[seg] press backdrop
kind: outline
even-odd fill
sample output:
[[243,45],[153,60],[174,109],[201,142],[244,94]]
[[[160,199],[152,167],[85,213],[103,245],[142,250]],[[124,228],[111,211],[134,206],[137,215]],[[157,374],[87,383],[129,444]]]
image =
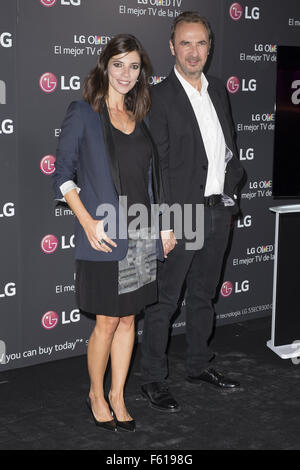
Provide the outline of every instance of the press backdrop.
[[[214,50],[208,72],[223,79],[231,100],[241,161],[247,173],[241,199],[242,217],[236,220],[216,303],[217,326],[271,314],[273,264],[274,218],[268,208],[275,204],[272,197],[272,169],[274,126],[275,122],[276,56],[277,45],[299,45],[300,19],[299,0],[251,0],[234,3],[228,0],[0,0],[0,149],[1,153],[0,196],[0,371],[87,353],[86,345],[95,320],[79,315],[74,298],[74,242],[73,231],[74,215],[65,207],[56,207],[52,195],[51,176],[55,167],[55,154],[61,123],[68,105],[73,100],[80,99],[83,79],[93,66],[103,46],[117,33],[130,32],[139,38],[151,57],[153,68],[152,85],[166,78],[173,64],[168,44],[171,22],[181,11],[197,10],[208,18],[214,32]],[[173,324],[173,334],[185,333],[184,304]],[[137,339],[142,336],[143,318],[141,314],[137,319]]]

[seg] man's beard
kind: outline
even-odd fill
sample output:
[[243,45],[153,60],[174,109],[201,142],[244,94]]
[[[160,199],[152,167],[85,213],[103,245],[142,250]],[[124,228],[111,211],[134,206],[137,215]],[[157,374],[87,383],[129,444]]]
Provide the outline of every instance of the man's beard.
[[200,60],[199,63],[199,68],[196,69],[198,70],[192,70],[188,69],[185,65],[185,64],[180,63],[178,60],[176,61],[179,67],[184,73],[187,76],[194,79],[200,78],[202,74],[203,70],[203,66],[200,65]]

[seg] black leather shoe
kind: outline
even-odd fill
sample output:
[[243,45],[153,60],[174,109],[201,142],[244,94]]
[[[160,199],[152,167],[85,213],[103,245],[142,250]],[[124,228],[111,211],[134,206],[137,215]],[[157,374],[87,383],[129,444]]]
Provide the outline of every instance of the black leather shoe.
[[185,379],[191,383],[198,384],[202,382],[207,382],[218,387],[223,388],[230,388],[230,389],[239,387],[240,383],[229,378],[224,376],[224,375],[212,368],[208,368],[201,373],[197,376],[189,376]]
[[117,427],[116,423],[114,419],[107,421],[98,421],[94,415],[91,404],[90,398],[88,397],[86,401],[88,407],[91,413],[93,418],[96,425],[97,426],[103,428],[103,429],[116,432],[117,431]]
[[111,411],[116,423],[117,427],[123,430],[130,432],[135,432],[136,428],[136,423],[134,419],[126,421],[120,421],[118,420],[114,411],[112,407],[108,397],[107,396],[107,400]]
[[142,385],[141,389],[142,395],[148,399],[150,407],[156,410],[167,412],[176,412],[180,411],[180,407],[169,391],[167,386],[162,382],[154,382]]

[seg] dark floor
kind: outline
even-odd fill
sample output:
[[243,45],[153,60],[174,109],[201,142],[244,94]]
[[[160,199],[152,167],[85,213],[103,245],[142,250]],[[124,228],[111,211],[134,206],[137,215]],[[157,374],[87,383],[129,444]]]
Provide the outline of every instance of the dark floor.
[[184,355],[185,344],[183,335],[172,338],[170,349],[170,388],[182,407],[182,412],[171,415],[152,410],[139,393],[139,346],[136,351],[126,390],[127,404],[137,422],[137,433],[110,433],[97,428],[92,421],[85,402],[88,391],[88,379],[85,356],[50,363],[6,372],[0,374],[0,449],[64,449],[147,450],[242,449],[300,449],[299,425],[300,409],[299,391],[300,379],[300,366],[294,365],[291,360],[282,360],[266,347],[266,341],[270,339],[271,326],[269,317],[217,328],[213,345],[218,354],[218,368],[225,372],[231,372],[232,377],[241,381],[242,387],[235,391],[221,391],[207,384],[195,385],[185,382]]

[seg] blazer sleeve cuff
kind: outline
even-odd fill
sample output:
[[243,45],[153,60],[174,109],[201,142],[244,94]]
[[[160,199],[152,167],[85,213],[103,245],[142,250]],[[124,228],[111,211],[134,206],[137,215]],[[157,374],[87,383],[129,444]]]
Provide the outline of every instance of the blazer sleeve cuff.
[[64,196],[71,190],[76,189],[77,193],[79,193],[81,189],[71,180],[69,180],[60,185],[59,188],[63,196],[62,198],[55,198],[56,201],[66,202],[65,198]]

